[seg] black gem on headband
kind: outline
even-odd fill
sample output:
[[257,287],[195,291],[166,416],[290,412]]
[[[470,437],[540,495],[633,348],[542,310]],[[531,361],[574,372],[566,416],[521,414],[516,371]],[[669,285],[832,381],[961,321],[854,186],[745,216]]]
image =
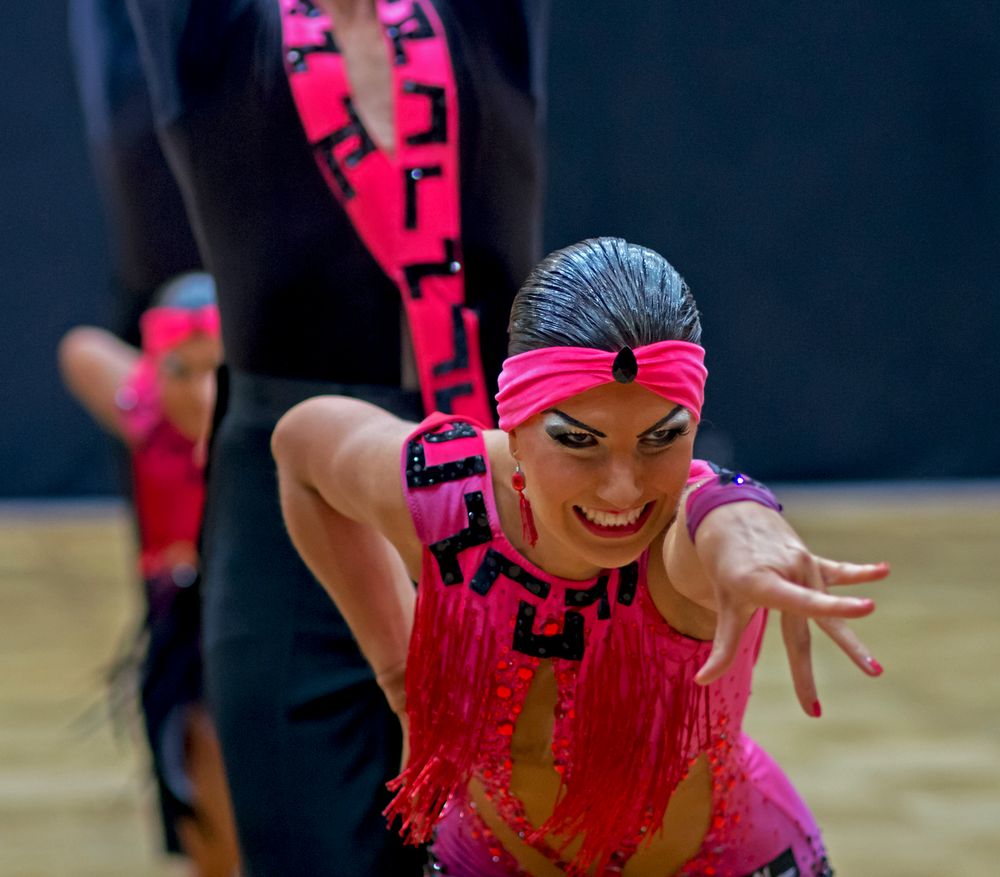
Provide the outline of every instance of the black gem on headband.
[[626,346],[619,351],[614,360],[612,366],[612,374],[616,382],[625,384],[633,382],[636,378],[638,373],[638,364],[633,351],[630,347]]

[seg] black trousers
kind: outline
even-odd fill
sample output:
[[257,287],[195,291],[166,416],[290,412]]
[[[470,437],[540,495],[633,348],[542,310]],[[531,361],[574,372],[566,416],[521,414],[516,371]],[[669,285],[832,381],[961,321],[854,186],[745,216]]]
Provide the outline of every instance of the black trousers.
[[247,877],[405,877],[420,874],[422,851],[404,847],[395,834],[388,831],[381,813],[390,798],[384,784],[399,770],[400,730],[340,614],[292,547],[281,518],[270,437],[278,417],[294,403],[314,395],[334,393],[366,399],[413,420],[422,416],[418,395],[389,388],[318,384],[236,373],[231,375],[228,406],[216,433],[211,456],[204,539],[204,652],[208,701],[219,730]]

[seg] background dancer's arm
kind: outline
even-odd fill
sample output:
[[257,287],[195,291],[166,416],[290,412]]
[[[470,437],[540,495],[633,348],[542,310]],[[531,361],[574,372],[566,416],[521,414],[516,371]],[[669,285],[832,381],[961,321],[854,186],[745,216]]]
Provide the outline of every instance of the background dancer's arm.
[[65,386],[103,427],[120,438],[125,438],[125,427],[116,400],[117,392],[139,360],[139,352],[106,330],[91,326],[79,326],[67,332],[60,342],[58,352],[59,367]]
[[696,545],[689,539],[683,502],[664,542],[664,564],[671,587],[697,605],[716,613],[713,650],[698,675],[698,681],[706,685],[723,674],[736,656],[741,634],[755,611],[761,607],[780,611],[782,634],[797,696],[805,713],[816,716],[820,710],[812,667],[809,620],[813,620],[867,675],[878,676],[882,671],[869,650],[848,627],[844,619],[863,617],[875,610],[874,602],[868,598],[831,596],[826,590],[831,586],[864,583],[885,578],[889,573],[888,563],[858,564],[830,560],[812,553],[782,514],[753,502],[734,503],[716,508],[705,517],[698,528]]
[[272,446],[278,466],[281,505],[290,536],[299,553],[336,603],[377,677],[393,710],[402,718],[405,710],[404,670],[414,614],[415,592],[412,582],[419,570],[421,549],[403,497],[399,471],[400,447],[413,426],[366,402],[338,397],[321,397],[304,402],[285,414],[275,429]]

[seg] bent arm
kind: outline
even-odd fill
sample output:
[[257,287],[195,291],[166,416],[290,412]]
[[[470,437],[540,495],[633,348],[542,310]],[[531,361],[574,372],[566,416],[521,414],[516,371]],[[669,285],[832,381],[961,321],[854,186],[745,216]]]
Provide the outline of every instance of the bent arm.
[[96,327],[80,326],[69,331],[60,342],[58,350],[58,363],[65,386],[103,427],[120,438],[125,439],[126,433],[120,410],[116,403],[116,393],[138,362],[139,352],[108,331]]
[[418,571],[421,548],[405,503],[399,473],[401,444],[413,426],[366,402],[336,397],[310,399],[292,409],[278,422],[271,444],[277,464],[282,511],[294,546],[343,614],[395,712],[402,713],[405,706],[403,675],[414,615],[415,591],[410,577]]

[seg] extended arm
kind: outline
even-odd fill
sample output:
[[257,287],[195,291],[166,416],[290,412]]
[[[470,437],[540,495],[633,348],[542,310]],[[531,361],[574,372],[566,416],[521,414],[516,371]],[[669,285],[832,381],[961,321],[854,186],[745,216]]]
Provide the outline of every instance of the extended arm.
[[805,713],[818,717],[820,709],[812,670],[809,621],[813,620],[867,675],[878,676],[882,669],[866,647],[848,627],[844,619],[863,617],[875,610],[874,601],[864,598],[831,596],[826,590],[831,586],[877,581],[889,575],[889,565],[843,563],[816,556],[778,512],[753,502],[738,502],[716,508],[703,519],[694,544],[689,538],[683,502],[664,543],[664,562],[671,585],[695,604],[716,613],[713,651],[697,677],[705,685],[722,675],[734,659],[743,629],[759,606],[780,611],[782,632],[797,696]]
[[339,607],[395,712],[402,715],[405,705],[403,675],[414,614],[415,594],[412,580],[419,568],[420,546],[403,497],[399,471],[400,445],[413,426],[366,402],[336,397],[310,399],[292,409],[279,421],[271,443],[278,467],[282,511],[294,546]]

